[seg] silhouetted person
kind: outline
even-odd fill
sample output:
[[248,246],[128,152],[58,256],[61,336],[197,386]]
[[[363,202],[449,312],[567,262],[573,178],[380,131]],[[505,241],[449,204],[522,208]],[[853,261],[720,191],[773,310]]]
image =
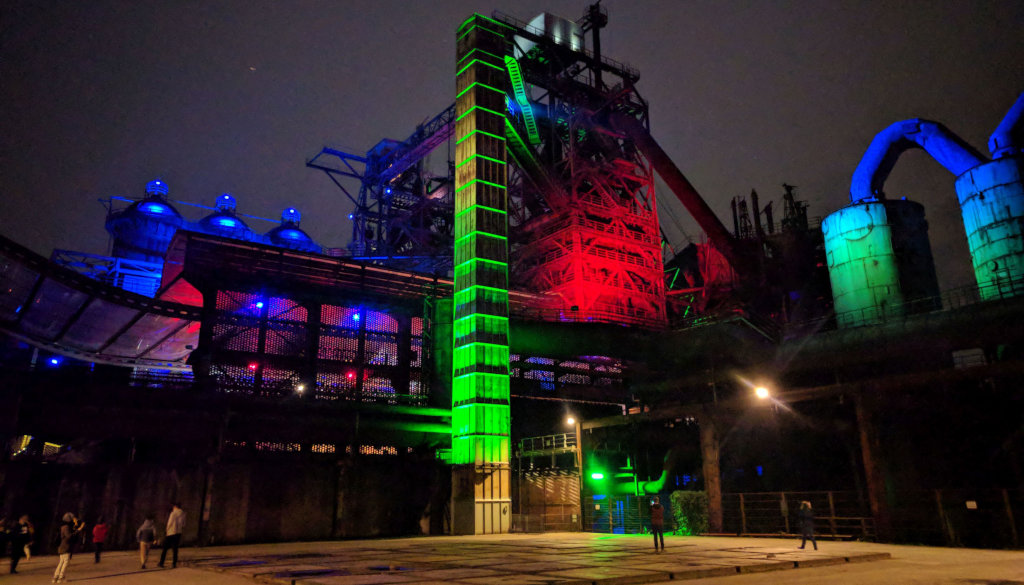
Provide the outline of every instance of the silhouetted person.
[[65,580],[65,574],[71,558],[71,551],[74,539],[78,537],[80,529],[83,525],[72,513],[68,512],[63,515],[59,531],[60,541],[57,551],[59,556],[58,563],[53,576],[53,583],[63,583]]
[[178,551],[182,534],[185,524],[185,514],[179,503],[175,503],[169,516],[166,528],[166,533],[163,543],[160,561],[157,565],[163,569],[166,559],[168,548],[173,548],[172,568],[176,567],[178,560]]
[[92,537],[94,549],[95,563],[99,563],[109,529],[109,526],[105,523],[104,518],[100,516],[92,531]]
[[156,535],[156,531],[152,515],[147,515],[142,525],[137,529],[136,538],[139,543],[140,559],[141,569],[145,569],[148,558],[149,552],[155,540]]
[[[664,509],[660,502],[659,496],[654,496],[650,509],[650,518],[651,528],[654,539],[654,545],[656,552],[660,550],[663,551],[665,546],[664,543]],[[659,548],[659,539],[660,541],[660,549]]]
[[10,574],[17,574],[17,566],[20,560],[25,553],[25,548],[32,542],[32,528],[27,515],[20,517],[18,521],[10,530],[11,561],[10,568]]
[[802,501],[798,513],[798,517],[802,538],[802,542],[799,548],[804,550],[807,539],[811,540],[815,550],[817,549],[816,539],[814,533],[814,516],[810,501]]

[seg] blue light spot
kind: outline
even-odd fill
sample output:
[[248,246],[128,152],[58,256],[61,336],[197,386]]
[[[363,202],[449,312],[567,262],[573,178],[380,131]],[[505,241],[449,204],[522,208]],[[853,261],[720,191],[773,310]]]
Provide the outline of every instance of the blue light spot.
[[232,218],[228,217],[222,217],[215,220],[218,225],[225,227],[238,227],[238,221]]
[[354,313],[356,314],[353,314],[353,319],[354,321],[358,321],[360,320],[360,316],[358,313]]
[[60,364],[60,362],[59,358],[54,357],[49,360],[51,364],[55,366]]
[[349,215],[348,213],[348,219],[350,220],[354,219],[354,214],[350,213]]
[[256,308],[261,309],[264,305],[264,303],[262,302],[256,302],[255,305]]
[[384,191],[386,195],[388,195],[392,194],[393,190],[391,189],[393,188],[387,187]]
[[297,230],[291,229],[287,229],[279,232],[279,236],[286,239],[297,240],[303,239],[303,233]]
[[762,476],[763,474],[763,467],[759,465],[760,466],[756,466],[756,472],[758,476]]
[[153,202],[142,204],[139,208],[142,212],[155,215],[160,215],[165,214],[169,212],[169,208],[161,203]]

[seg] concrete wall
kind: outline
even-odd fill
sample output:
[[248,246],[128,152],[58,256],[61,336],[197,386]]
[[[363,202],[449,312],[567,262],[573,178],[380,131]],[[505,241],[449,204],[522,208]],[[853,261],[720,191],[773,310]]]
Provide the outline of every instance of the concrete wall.
[[188,516],[183,541],[184,545],[280,541],[418,534],[424,531],[441,532],[444,520],[428,516],[441,514],[444,506],[430,503],[447,499],[447,468],[429,458],[407,455],[385,457],[365,457],[326,461],[276,460],[176,467],[152,464],[70,464],[27,462],[12,462],[0,465],[0,515],[11,519],[27,513],[36,527],[36,552],[50,553],[61,515],[71,511],[87,522],[89,535],[98,516],[103,515],[111,526],[108,549],[135,548],[135,531],[147,514],[153,514],[161,536],[172,502],[179,501]]

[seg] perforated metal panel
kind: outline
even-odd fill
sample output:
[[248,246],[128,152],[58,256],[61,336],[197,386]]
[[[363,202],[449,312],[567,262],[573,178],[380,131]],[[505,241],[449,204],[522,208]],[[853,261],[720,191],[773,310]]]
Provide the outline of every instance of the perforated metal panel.
[[338,329],[334,327],[321,327],[318,352],[318,359],[346,362],[356,362],[358,355],[358,332]]
[[399,332],[400,328],[398,321],[392,316],[382,312],[371,310],[365,310],[366,328],[368,331],[389,333],[395,333]]
[[317,373],[315,395],[316,399],[329,400],[353,400],[357,397],[355,396],[356,382],[356,374],[354,370],[348,370],[341,369],[337,370],[325,371],[322,370]]

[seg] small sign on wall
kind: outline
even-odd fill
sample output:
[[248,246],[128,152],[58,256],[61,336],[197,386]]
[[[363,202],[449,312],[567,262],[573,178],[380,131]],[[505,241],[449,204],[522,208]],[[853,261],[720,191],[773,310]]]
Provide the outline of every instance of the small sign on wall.
[[976,501],[970,500],[966,502],[966,508],[971,510],[975,510],[979,508]]

